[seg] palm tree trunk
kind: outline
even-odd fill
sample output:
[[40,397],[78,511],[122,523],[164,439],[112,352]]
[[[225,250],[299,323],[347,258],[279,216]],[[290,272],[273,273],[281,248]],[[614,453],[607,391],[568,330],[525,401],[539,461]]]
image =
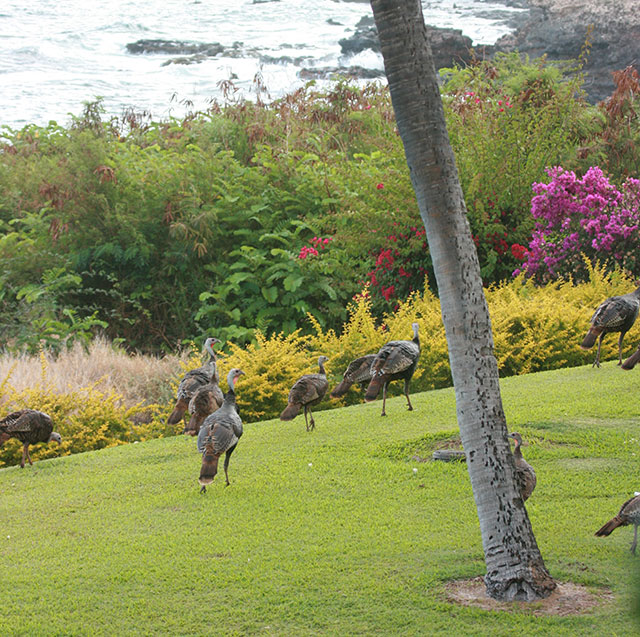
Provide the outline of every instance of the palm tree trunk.
[[478,258],[472,239],[454,157],[449,141],[433,58],[419,0],[371,0],[398,128],[404,147],[411,178],[426,231],[440,299],[456,396],[457,416],[479,519],[487,572],[485,578],[488,595],[501,600],[533,600],[547,597],[556,586],[544,564],[524,505],[516,488],[514,460],[508,443],[506,422],[501,401],[497,364],[494,354],[491,324],[481,279]]

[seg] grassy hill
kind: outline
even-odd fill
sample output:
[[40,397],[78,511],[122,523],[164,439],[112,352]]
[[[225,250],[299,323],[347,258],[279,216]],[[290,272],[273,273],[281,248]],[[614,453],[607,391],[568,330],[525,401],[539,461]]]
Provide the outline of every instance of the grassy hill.
[[318,413],[315,433],[306,433],[302,416],[292,422],[268,421],[249,425],[231,461],[229,489],[220,475],[205,495],[198,494],[199,457],[193,439],[174,437],[39,462],[32,467],[0,470],[0,588],[2,592],[1,635],[424,635],[449,633],[455,635],[637,635],[638,617],[633,614],[639,559],[630,555],[631,528],[618,529],[607,539],[592,535],[640,485],[640,375],[607,363],[600,370],[584,367],[509,378],[502,382],[504,406],[511,430],[519,430],[530,444],[523,451],[538,473],[538,486],[527,506],[547,566],[556,580],[612,590],[614,599],[581,616],[534,617],[529,609],[504,613],[457,606],[447,601],[443,587],[448,580],[483,575],[484,565],[478,522],[465,464],[423,461],[443,439],[457,434],[453,389],[416,394],[413,412],[407,412],[403,397],[388,400],[387,418],[380,417],[380,402]]

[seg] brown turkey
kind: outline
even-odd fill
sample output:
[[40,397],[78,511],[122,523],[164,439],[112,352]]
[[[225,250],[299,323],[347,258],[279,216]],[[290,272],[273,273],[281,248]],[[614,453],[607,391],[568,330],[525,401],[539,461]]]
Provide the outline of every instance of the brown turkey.
[[625,526],[630,524],[634,524],[634,536],[630,551],[635,555],[637,543],[637,534],[640,523],[640,494],[637,494],[625,502],[622,506],[618,514],[601,527],[595,534],[597,536],[606,536],[610,535],[612,531],[621,526]]
[[622,365],[622,344],[625,333],[633,326],[640,308],[640,286],[632,292],[625,295],[607,298],[596,310],[591,319],[591,325],[581,345],[582,349],[589,349],[598,341],[596,357],[592,366],[600,367],[600,352],[602,339],[605,334],[619,332],[618,346],[619,354],[619,365]]
[[515,445],[513,453],[516,467],[516,478],[517,486],[523,501],[526,501],[531,495],[535,488],[537,480],[535,472],[532,466],[524,460],[521,449],[522,443],[522,439],[521,434],[514,432],[508,436],[514,439]]
[[[287,406],[280,415],[280,419],[284,421],[293,420],[298,414],[302,407],[304,410],[305,422],[307,431],[312,431],[315,427],[315,422],[311,411],[311,407],[319,403],[323,398],[328,388],[328,382],[323,364],[329,360],[327,356],[320,356],[318,360],[319,369],[319,373],[304,375],[295,382],[289,393]],[[310,423],[308,417],[308,413],[310,417]]]
[[376,357],[376,354],[369,354],[356,359],[349,364],[343,375],[342,381],[334,388],[330,394],[331,398],[339,398],[345,395],[354,383],[369,383],[372,377],[371,372],[372,364]]
[[204,365],[185,374],[178,387],[175,406],[167,421],[168,424],[174,425],[180,422],[184,417],[190,401],[193,395],[198,388],[212,382],[213,378],[217,371],[216,364],[217,357],[213,349],[213,345],[220,342],[217,338],[211,337],[206,339],[204,346],[205,351],[209,354],[209,359]]
[[387,388],[390,382],[400,379],[404,379],[404,393],[406,397],[409,411],[413,410],[409,396],[409,384],[417,365],[420,354],[420,343],[418,333],[419,323],[412,323],[413,340],[403,340],[391,341],[384,345],[378,352],[371,368],[372,377],[365,394],[365,402],[371,402],[375,400],[382,387],[383,393],[382,417],[386,415],[386,398]]
[[188,409],[190,416],[189,422],[185,427],[183,433],[189,435],[194,436],[198,435],[204,419],[222,406],[224,398],[223,393],[218,384],[219,375],[216,367],[211,382],[198,388],[193,395],[189,402]]
[[206,492],[206,487],[212,483],[217,472],[219,457],[225,452],[224,468],[226,480],[226,487],[230,484],[228,476],[228,469],[230,458],[237,445],[239,440],[243,433],[243,423],[238,413],[236,404],[235,385],[238,379],[244,372],[236,367],[228,372],[227,380],[229,389],[225,395],[222,406],[206,418],[198,434],[197,445],[198,450],[202,455],[202,461],[199,482],[201,486],[201,493]]
[[29,445],[44,442],[56,441],[59,445],[61,441],[60,433],[54,432],[51,418],[45,412],[29,409],[24,409],[9,414],[4,419],[0,420],[0,447],[10,438],[15,438],[23,442],[23,451],[20,467],[24,468],[26,459],[32,465],[32,461],[29,452]]

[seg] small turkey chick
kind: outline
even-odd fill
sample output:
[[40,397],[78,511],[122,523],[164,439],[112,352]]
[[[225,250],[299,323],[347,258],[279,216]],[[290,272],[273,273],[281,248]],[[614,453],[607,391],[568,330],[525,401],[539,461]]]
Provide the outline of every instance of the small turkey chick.
[[514,439],[515,445],[513,453],[516,467],[516,482],[523,501],[526,501],[531,495],[535,488],[537,480],[535,471],[531,465],[524,460],[521,449],[522,443],[522,438],[519,433],[513,432],[508,436]]

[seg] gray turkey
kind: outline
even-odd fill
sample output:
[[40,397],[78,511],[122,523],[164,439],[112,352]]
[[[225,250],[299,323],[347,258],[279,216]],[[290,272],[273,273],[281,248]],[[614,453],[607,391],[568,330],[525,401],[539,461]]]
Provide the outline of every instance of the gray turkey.
[[589,349],[598,341],[597,353],[593,365],[600,367],[600,352],[602,339],[605,334],[619,332],[618,346],[619,354],[619,364],[622,364],[622,344],[625,333],[633,326],[640,308],[640,286],[634,291],[625,295],[608,298],[597,308],[591,319],[591,325],[581,345],[582,349]]
[[[328,382],[323,364],[329,360],[327,356],[320,356],[318,360],[319,369],[319,373],[309,374],[304,375],[297,380],[292,387],[289,393],[287,406],[282,412],[280,416],[281,420],[286,421],[293,420],[298,414],[302,407],[304,411],[306,430],[311,432],[315,427],[315,422],[311,411],[311,407],[319,403],[323,398],[328,388]],[[308,414],[311,418],[309,423]]]
[[625,526],[630,524],[634,524],[634,536],[630,551],[635,555],[637,543],[637,534],[640,523],[640,494],[637,494],[625,502],[622,506],[618,514],[601,527],[595,534],[597,536],[606,536],[610,535],[612,531],[621,526]]
[[523,500],[526,501],[531,495],[535,488],[537,480],[535,472],[532,466],[524,460],[521,450],[522,442],[522,438],[519,433],[513,432],[508,436],[514,439],[515,445],[513,453],[516,467],[516,478],[517,486]]
[[223,393],[219,386],[218,381],[219,376],[216,368],[211,382],[198,388],[193,395],[189,402],[188,409],[190,416],[189,422],[185,427],[183,433],[193,436],[197,436],[205,418],[214,412],[222,406],[224,398]]
[[29,445],[44,442],[56,441],[59,445],[61,441],[60,433],[54,432],[51,419],[45,412],[29,409],[24,409],[9,414],[4,419],[0,420],[0,447],[10,438],[15,438],[23,442],[23,452],[20,466],[24,468],[26,459],[33,465],[29,452]]
[[372,377],[365,394],[365,402],[371,402],[375,400],[382,387],[383,393],[382,417],[386,415],[386,396],[388,384],[393,380],[404,379],[404,391],[408,405],[408,410],[413,410],[409,396],[409,384],[417,365],[420,354],[420,345],[418,333],[419,323],[412,323],[413,340],[404,340],[390,341],[379,350],[372,365],[371,371]]
[[197,443],[198,450],[202,455],[202,461],[199,482],[201,486],[201,493],[206,492],[206,486],[212,483],[217,472],[219,457],[225,452],[224,468],[226,479],[226,486],[230,484],[228,476],[228,469],[230,458],[238,443],[239,439],[243,433],[243,424],[236,407],[235,383],[244,372],[236,367],[228,372],[227,380],[229,389],[224,396],[222,406],[206,418],[198,434]]
[[209,354],[209,359],[204,365],[185,374],[178,387],[175,406],[167,421],[168,424],[174,425],[180,422],[183,418],[193,395],[198,388],[211,382],[217,372],[216,365],[216,355],[213,349],[213,345],[220,342],[218,339],[211,337],[206,339],[204,346],[205,351]]
[[371,379],[371,369],[373,362],[376,358],[376,354],[369,354],[356,359],[349,364],[343,375],[343,379],[332,391],[330,395],[333,398],[339,398],[345,395],[354,383],[368,383]]

